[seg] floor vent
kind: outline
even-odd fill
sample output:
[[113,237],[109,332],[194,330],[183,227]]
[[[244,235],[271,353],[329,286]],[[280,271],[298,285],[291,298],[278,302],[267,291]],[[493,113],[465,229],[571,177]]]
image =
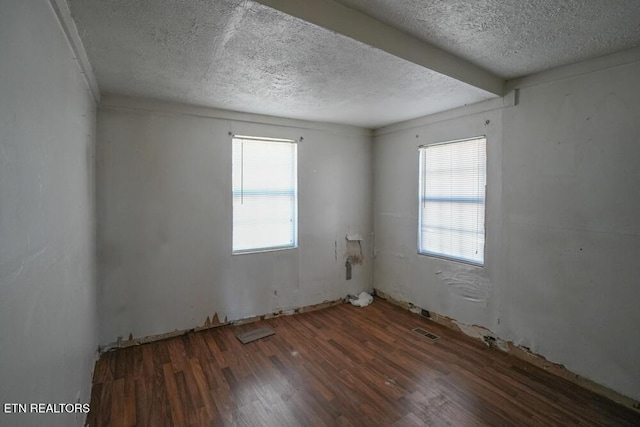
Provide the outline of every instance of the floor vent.
[[245,344],[267,337],[275,334],[275,331],[270,327],[266,326],[260,328],[254,329],[247,332],[236,335],[237,338],[244,344]]
[[413,328],[412,330],[417,333],[424,336],[433,342],[437,341],[439,338],[438,336],[430,332],[420,328]]

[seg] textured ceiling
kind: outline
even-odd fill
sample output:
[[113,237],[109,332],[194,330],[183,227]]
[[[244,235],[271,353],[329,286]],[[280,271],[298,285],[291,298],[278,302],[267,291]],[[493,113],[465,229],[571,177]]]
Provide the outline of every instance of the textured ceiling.
[[470,61],[505,78],[514,78],[611,53],[640,45],[640,0],[336,0],[341,3],[387,24],[400,29],[433,45]]
[[[249,0],[68,0],[102,93],[138,96],[239,111],[318,121],[340,123],[374,128],[492,98],[490,93],[407,61],[375,48]],[[514,77],[632,47],[640,43],[640,0],[540,0],[534,1],[460,0],[338,0],[343,4],[463,58],[503,77]]]
[[348,124],[373,128],[491,98],[491,94],[285,14],[250,1],[100,0],[71,0],[70,6],[102,93],[140,96],[233,110],[302,119]]

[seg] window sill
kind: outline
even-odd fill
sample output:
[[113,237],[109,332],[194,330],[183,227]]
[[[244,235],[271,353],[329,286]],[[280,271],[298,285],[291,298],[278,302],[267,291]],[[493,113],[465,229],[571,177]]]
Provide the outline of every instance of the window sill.
[[462,264],[480,268],[484,268],[486,263],[479,263],[471,261],[449,257],[442,255],[431,253],[417,251],[418,255],[435,259],[440,260],[448,261]]
[[266,253],[283,251],[296,249],[298,248],[297,244],[296,246],[292,246],[272,248],[256,249],[251,249],[240,251],[236,251],[231,253],[232,256],[249,254],[253,254]]

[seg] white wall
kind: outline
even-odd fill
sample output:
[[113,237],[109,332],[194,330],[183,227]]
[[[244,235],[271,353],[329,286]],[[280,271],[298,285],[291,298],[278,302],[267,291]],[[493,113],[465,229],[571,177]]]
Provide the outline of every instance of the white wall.
[[[53,10],[47,1],[17,0],[3,3],[0,15],[0,403],[74,403],[79,391],[81,403],[88,403],[91,378],[97,345],[97,321],[95,271],[94,152],[95,106],[72,52]],[[27,415],[5,414],[0,409],[0,425],[38,425],[59,426],[82,425],[85,415]]]
[[[238,119],[221,119],[190,114],[189,108],[160,104],[119,108],[106,101],[98,115],[98,218],[101,343],[106,344],[121,337],[141,337],[199,326],[216,312],[221,320],[232,320],[334,300],[372,287],[371,260],[366,256],[363,266],[354,266],[353,280],[345,281],[345,234],[357,231],[367,238],[362,249],[369,254],[369,237],[371,230],[371,178],[370,138],[365,130],[340,126],[314,126],[320,130],[239,121],[248,115],[223,112]],[[298,146],[299,190],[299,249],[232,256],[231,139],[228,133],[304,140]]]
[[[636,63],[521,89],[518,106],[467,115],[404,130],[382,133],[374,139],[374,225],[376,236],[375,287],[391,295],[467,324],[485,326],[502,338],[527,347],[577,373],[635,399],[640,399],[640,355],[638,263],[640,256],[640,198],[637,193],[640,188],[640,63]],[[418,145],[486,134],[488,142],[488,173],[486,266],[479,268],[417,255]]]

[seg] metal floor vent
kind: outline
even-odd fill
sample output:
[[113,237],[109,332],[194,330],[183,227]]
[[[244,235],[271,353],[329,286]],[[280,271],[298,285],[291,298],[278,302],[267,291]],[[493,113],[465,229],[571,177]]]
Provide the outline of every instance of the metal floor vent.
[[420,328],[413,328],[412,331],[424,336],[433,342],[437,341],[439,338],[438,336],[430,332]]

